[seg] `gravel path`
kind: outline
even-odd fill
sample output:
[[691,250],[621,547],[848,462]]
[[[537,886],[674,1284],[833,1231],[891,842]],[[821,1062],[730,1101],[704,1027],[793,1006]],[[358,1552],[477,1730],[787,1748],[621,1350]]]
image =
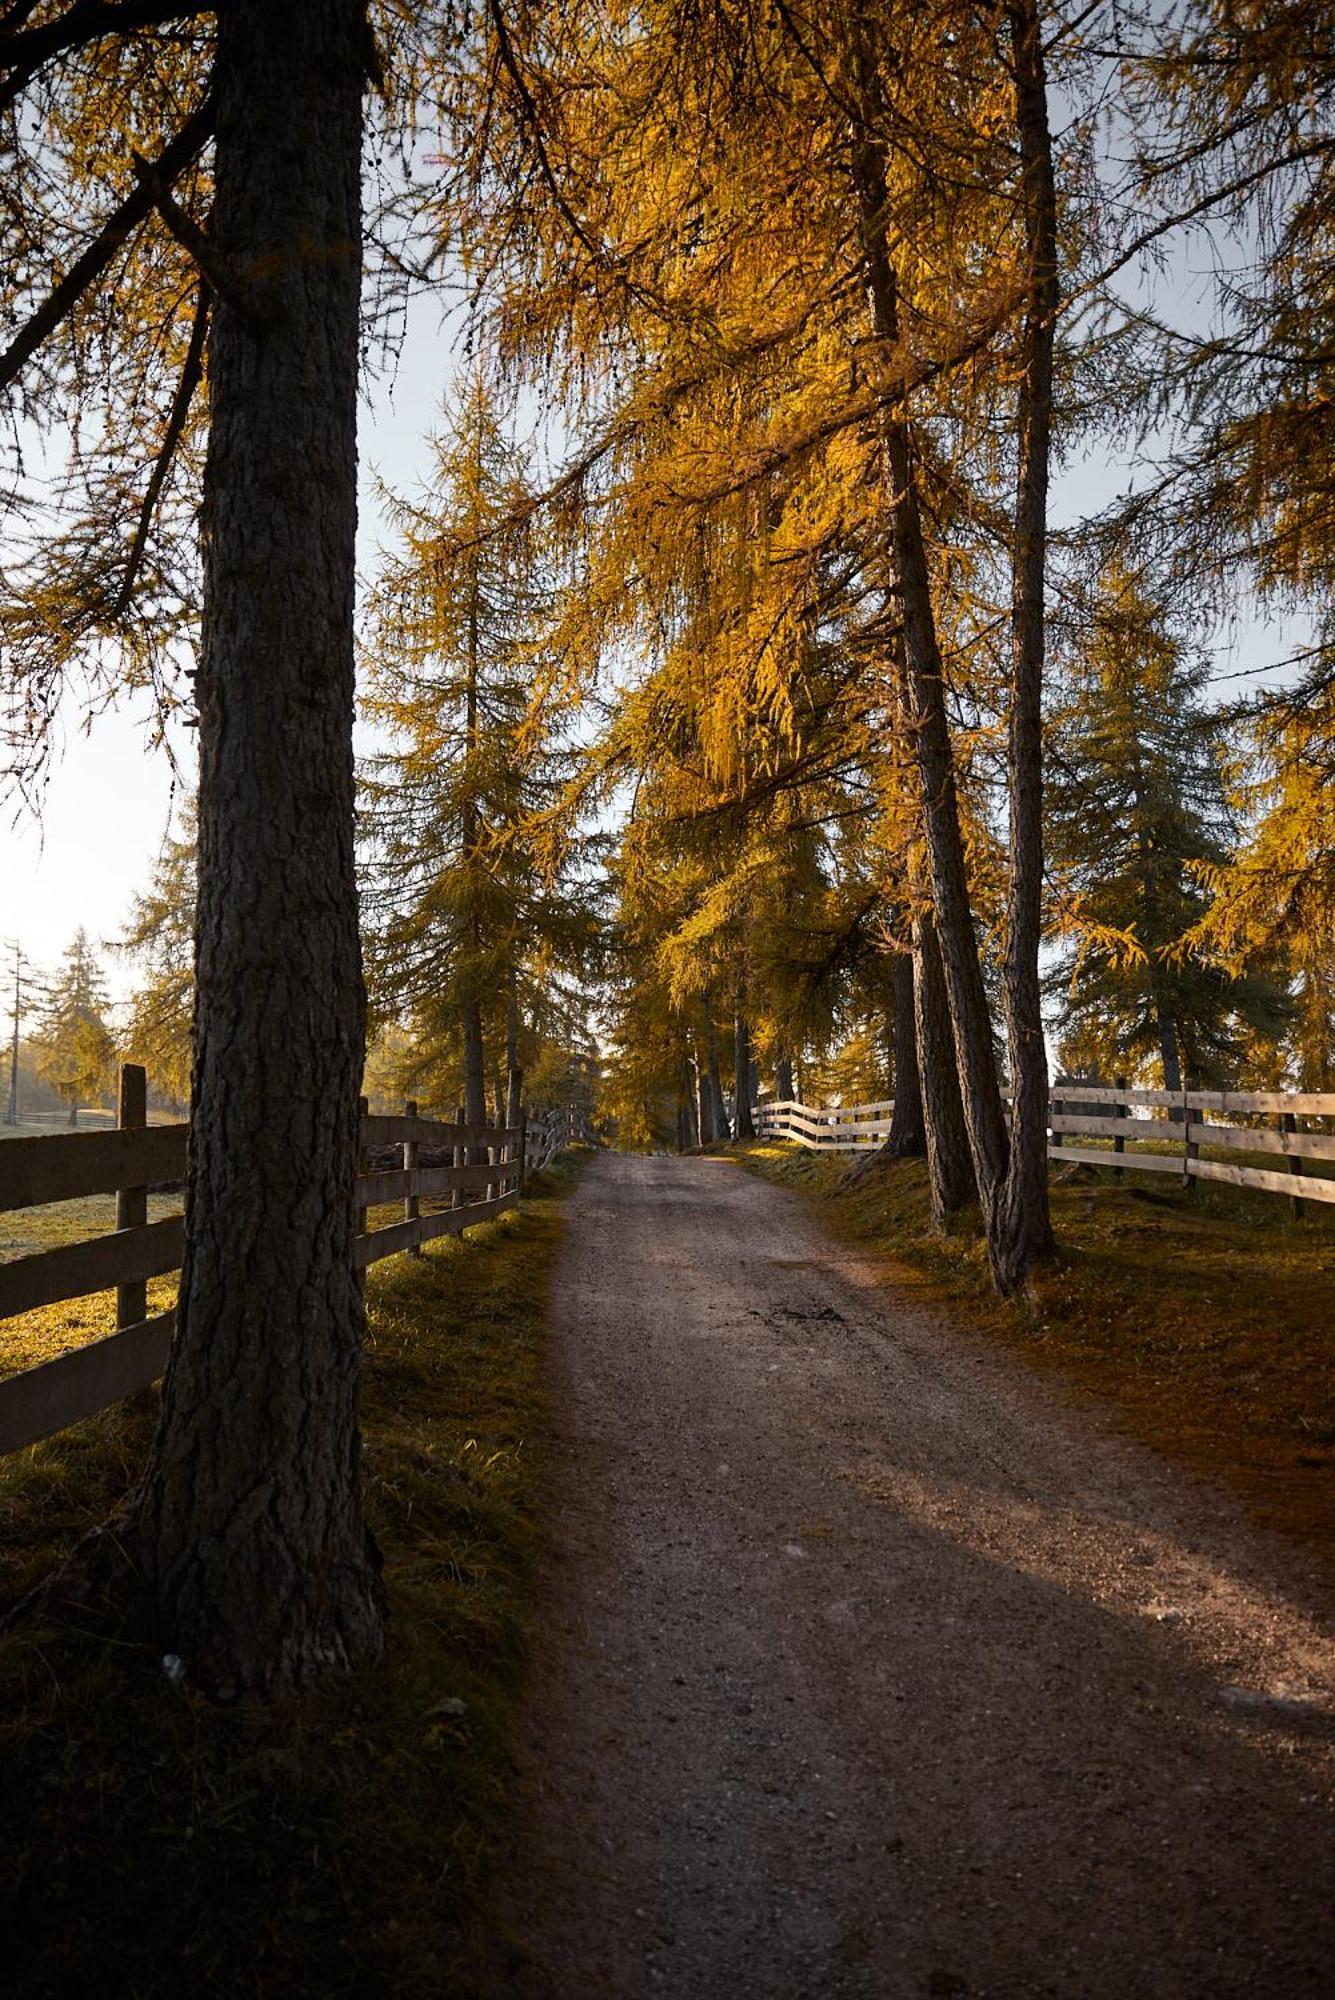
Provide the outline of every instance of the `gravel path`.
[[554,1310],[555,1550],[546,1580],[545,1635],[521,1749],[519,1835],[492,1992],[544,1999],[816,2000],[816,1996],[1100,1996],[1329,1995],[1335,1988],[1335,1650],[1314,1614],[1315,1580],[1299,1558],[1249,1532],[1227,1502],[1113,1434],[1111,1419],[1067,1404],[1014,1361],[893,1291],[825,1237],[802,1203],[725,1162],[599,1156],[569,1204]]

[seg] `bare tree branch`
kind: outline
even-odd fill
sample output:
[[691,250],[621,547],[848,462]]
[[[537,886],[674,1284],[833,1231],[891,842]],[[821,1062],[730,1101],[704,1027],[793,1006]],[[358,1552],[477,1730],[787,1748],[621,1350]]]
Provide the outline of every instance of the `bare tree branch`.
[[65,13],[34,28],[16,32],[16,25],[26,17],[28,7],[11,8],[0,26],[0,110],[13,103],[48,61],[68,51],[113,34],[126,34],[173,19],[192,18],[204,12],[216,12],[216,4],[206,5],[203,0],[77,0]]
[[193,397],[202,377],[211,295],[207,279],[201,279],[190,339],[161,449],[155,462],[141,507],[136,531],[120,589],[111,607],[112,618],[122,615],[130,603],[144,555],[156,507],[185,427]]
[[214,294],[236,309],[244,319],[257,323],[259,316],[251,302],[240,276],[225,267],[206,233],[174,198],[169,188],[163,185],[152,164],[135,155],[136,170],[155,187],[155,207],[170,232],[187,252]]
[[90,286],[94,284],[130,236],[157,206],[162,189],[171,185],[202,148],[213,132],[214,106],[210,96],[204,100],[154,163],[151,174],[141,175],[136,186],[102,223],[96,236],[0,355],[0,392],[11,385],[40,346],[66,318]]

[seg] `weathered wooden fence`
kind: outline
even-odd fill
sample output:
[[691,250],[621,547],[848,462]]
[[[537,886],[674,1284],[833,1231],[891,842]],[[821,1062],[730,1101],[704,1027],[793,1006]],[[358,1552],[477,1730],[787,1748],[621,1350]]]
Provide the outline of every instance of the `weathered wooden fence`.
[[889,1133],[894,1101],[841,1107],[809,1107],[795,1100],[761,1101],[752,1112],[758,1134],[790,1139],[810,1149],[845,1152],[867,1149],[880,1145]]
[[[1335,1177],[1305,1170],[1311,1165],[1335,1161],[1335,1093],[1167,1091],[1060,1082],[1052,1089],[1049,1118],[1049,1158],[1113,1169],[1170,1173],[1191,1180],[1214,1180],[1288,1196],[1294,1201],[1335,1202]],[[878,1146],[889,1132],[893,1102],[820,1109],[792,1101],[762,1102],[755,1112],[757,1131],[817,1150],[856,1152]],[[1238,1158],[1211,1159],[1209,1152],[1277,1157],[1275,1168]]]
[[[187,1125],[147,1125],[143,1069],[129,1065],[121,1073],[120,1122],[114,1130],[72,1132],[0,1141],[0,1213],[105,1194],[117,1196],[115,1231],[0,1263],[0,1321],[52,1304],[117,1288],[116,1332],[0,1381],[0,1456],[35,1442],[152,1383],[165,1369],[175,1325],[175,1310],[148,1315],[147,1282],[180,1269],[185,1228],[181,1214],[148,1221],[149,1190],[181,1186],[185,1176]],[[568,1107],[526,1115],[515,1128],[423,1118],[410,1103],[402,1116],[362,1115],[353,1262],[355,1270],[489,1220],[516,1205],[526,1178],[544,1168],[567,1145],[590,1134],[583,1114]],[[401,1204],[401,1219],[370,1226],[370,1210]]]

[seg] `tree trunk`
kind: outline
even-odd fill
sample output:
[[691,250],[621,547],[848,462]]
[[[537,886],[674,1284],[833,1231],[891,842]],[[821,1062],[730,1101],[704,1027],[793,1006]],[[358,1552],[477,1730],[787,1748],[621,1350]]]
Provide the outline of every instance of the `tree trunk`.
[[78,1102],[77,1098],[70,1101],[69,1114],[67,1123],[68,1129],[77,1129],[78,1107]]
[[1054,329],[1058,305],[1056,204],[1040,24],[1036,0],[1009,0],[1007,11],[1012,43],[1029,273],[1018,419],[1019,438],[1012,593],[1012,683],[1008,738],[1010,880],[1003,974],[1012,1090],[1009,1154],[998,1214],[988,1237],[994,1278],[1003,1294],[1015,1290],[1036,1260],[1053,1250],[1047,1170],[1048,1077],[1039,981],[1043,855],[1042,800],[1042,692],[1045,657],[1045,569]]
[[[965,1125],[991,1253],[1009,1152],[989,1012],[970,903],[945,692],[909,424],[901,409],[893,409],[883,428],[893,559],[901,602],[914,743],[938,945],[954,1042]],[[860,206],[863,256],[873,327],[890,355],[899,345],[897,284],[887,245],[888,191],[874,66],[860,25],[853,53],[859,104],[854,126],[853,173]]]
[[894,1039],[894,1107],[884,1153],[889,1158],[924,1157],[927,1144],[917,1043],[913,959],[911,953],[896,952],[892,966]]
[[750,1030],[745,1016],[739,1011],[735,1016],[734,1039],[735,1106],[734,1123],[734,1136],[738,1139],[752,1139],[755,1135],[751,1107]]
[[931,912],[923,909],[915,922],[913,962],[915,1033],[924,1115],[925,1139],[933,1216],[939,1225],[977,1200],[977,1189],[960,1092],[955,1043],[952,1035],[944,976]]
[[524,1074],[519,1062],[519,1035],[520,1023],[517,997],[513,977],[507,999],[506,1030],[506,1094],[504,1123],[511,1128],[518,1128],[521,1114]]
[[689,1055],[682,1057],[683,1109],[686,1149],[698,1147],[701,1142],[699,1127],[696,1114],[697,1097],[693,1085],[692,1067]]
[[[1183,1090],[1182,1073],[1175,1016],[1167,999],[1160,995],[1156,1002],[1156,1014],[1160,1044],[1164,1090],[1179,1095]],[[1177,1114],[1171,1107],[1169,1113],[1170,1120]]]
[[707,1077],[713,1108],[714,1137],[716,1142],[729,1140],[731,1134],[721,1081],[717,1035],[712,1013],[707,1021]]
[[715,1143],[718,1136],[715,1120],[713,1099],[707,1067],[699,1060],[698,1047],[694,1060],[695,1084],[697,1107],[697,1122],[701,1146],[708,1147]]
[[793,1065],[790,1058],[785,1055],[778,1058],[775,1065],[776,1095],[779,1102],[793,1102],[794,1092]]
[[212,418],[203,498],[204,604],[198,688],[201,750],[194,1077],[180,1318],[151,1457],[133,1506],[134,1539],[155,1603],[158,1640],[208,1692],[276,1694],[340,1676],[379,1657],[384,1602],[360,1495],[358,1401],[365,1314],[351,1264],[364,1016],[353,843],[353,604],[361,221],[359,196],[364,17],[359,0],[236,0],[217,14],[214,255],[248,292],[244,310],[226,293],[215,302],[210,361]]
[[[481,1003],[471,995],[462,1002],[461,1011],[465,1119],[469,1126],[479,1127],[487,1124],[485,1052]],[[487,1147],[474,1144],[469,1151],[469,1164],[486,1164]]]
[[[460,856],[465,886],[468,961],[465,968],[461,1006],[463,1049],[465,1116],[470,1126],[487,1124],[485,1053],[481,994],[479,990],[482,944],[479,904],[481,866],[479,816],[474,792],[479,738],[480,623],[480,583],[476,559],[470,564],[465,675],[465,716],[464,721],[465,767],[464,792],[460,820]],[[488,1164],[489,1148],[477,1143],[468,1149],[469,1165]]]
[[[896,952],[892,970],[893,1012],[888,1032],[894,1079],[893,1107],[890,1132],[879,1147],[856,1165],[845,1186],[855,1187],[871,1169],[897,1159],[925,1157],[928,1151],[915,1019],[914,962],[911,952]],[[967,1155],[967,1140],[959,1126]]]

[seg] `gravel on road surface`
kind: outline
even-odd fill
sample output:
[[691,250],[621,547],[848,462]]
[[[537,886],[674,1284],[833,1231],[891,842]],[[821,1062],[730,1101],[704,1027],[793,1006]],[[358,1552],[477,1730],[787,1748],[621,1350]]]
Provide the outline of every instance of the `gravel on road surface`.
[[1335,1658],[1314,1568],[1250,1529],[1231,1503],[1115,1433],[1113,1415],[1065,1399],[1016,1361],[903,1294],[826,1236],[801,1201],[723,1160],[601,1155],[569,1202],[552,1309],[553,1541],[520,1751],[517,1826],[489,1991],[537,2000],[750,2000],[973,1995],[1135,2000],[1335,1993]]

